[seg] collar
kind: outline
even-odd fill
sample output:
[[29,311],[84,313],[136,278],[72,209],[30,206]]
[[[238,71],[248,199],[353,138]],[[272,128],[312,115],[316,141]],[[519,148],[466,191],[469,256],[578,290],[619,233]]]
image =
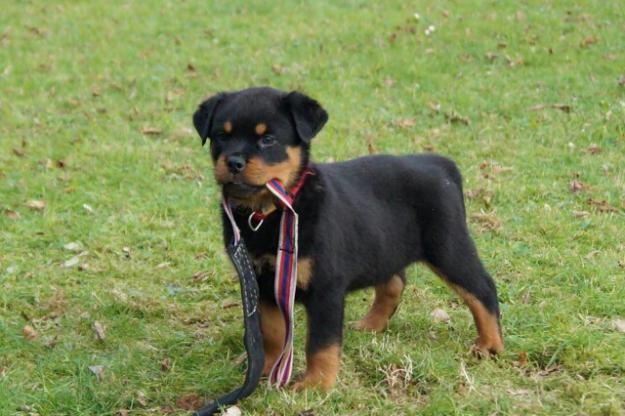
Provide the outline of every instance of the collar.
[[[248,219],[248,223],[251,229],[255,232],[261,226],[263,221],[278,208],[285,208],[279,200],[277,205],[273,205],[269,208],[265,210],[256,210],[251,213]],[[288,194],[287,199],[292,204],[303,186],[308,176],[316,175],[313,169],[309,164],[302,172],[299,179]]]

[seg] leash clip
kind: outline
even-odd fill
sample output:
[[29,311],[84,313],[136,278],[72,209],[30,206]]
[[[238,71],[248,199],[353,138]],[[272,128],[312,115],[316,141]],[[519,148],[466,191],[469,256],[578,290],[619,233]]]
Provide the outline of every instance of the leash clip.
[[260,219],[257,225],[255,227],[253,224],[253,218],[255,214],[255,212],[252,212],[248,218],[248,224],[251,230],[255,232],[260,228],[264,221],[264,219]]

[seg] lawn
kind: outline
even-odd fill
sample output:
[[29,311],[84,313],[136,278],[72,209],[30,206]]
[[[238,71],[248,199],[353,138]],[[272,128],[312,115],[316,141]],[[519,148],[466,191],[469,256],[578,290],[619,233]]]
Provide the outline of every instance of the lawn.
[[[453,158],[463,171],[470,227],[485,264],[498,284],[506,349],[497,360],[476,360],[468,352],[476,332],[469,312],[438,278],[421,265],[410,269],[403,303],[384,334],[375,335],[346,330],[338,387],[328,394],[267,389],[264,384],[239,406],[245,415],[540,415],[625,415],[625,41],[625,3],[620,1],[361,1],[270,2],[262,1],[1,1],[0,26],[0,415],[131,415],[188,414],[188,410],[241,384],[244,368],[238,284],[222,247],[218,189],[213,182],[209,155],[192,129],[191,114],[206,94],[256,85],[302,90],[321,101],[330,114],[329,123],[313,144],[316,161],[342,160],[371,153],[437,152]],[[352,322],[364,314],[373,297],[369,290],[350,295],[345,316]],[[304,369],[305,315],[300,307],[296,331],[296,372]],[[451,319],[442,322],[431,315],[442,308]]]

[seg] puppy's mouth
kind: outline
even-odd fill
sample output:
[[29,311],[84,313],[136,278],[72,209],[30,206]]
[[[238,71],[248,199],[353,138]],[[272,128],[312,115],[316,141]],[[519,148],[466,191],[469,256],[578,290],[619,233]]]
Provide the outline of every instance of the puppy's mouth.
[[261,191],[266,188],[264,186],[252,185],[235,180],[235,181],[230,182],[223,184],[223,190],[225,195],[230,197],[239,198],[248,198],[253,196]]

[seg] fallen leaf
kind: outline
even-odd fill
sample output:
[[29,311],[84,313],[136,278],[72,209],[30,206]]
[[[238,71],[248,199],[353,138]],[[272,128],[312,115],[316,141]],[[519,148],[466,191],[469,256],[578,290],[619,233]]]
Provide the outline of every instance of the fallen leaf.
[[27,202],[26,206],[31,209],[36,210],[42,210],[45,208],[46,204],[44,200],[31,200]]
[[21,217],[21,215],[17,212],[11,209],[5,208],[3,211],[4,215],[8,218],[12,220],[19,220]]
[[166,372],[170,371],[172,366],[171,359],[167,357],[165,357],[161,362],[161,371]]
[[244,363],[246,361],[248,354],[247,356],[247,352],[244,352],[240,354],[232,361],[237,365],[240,365]]
[[192,275],[192,280],[195,282],[202,282],[206,280],[208,276],[208,273],[205,271],[198,271]]
[[416,119],[412,118],[407,118],[403,119],[400,119],[395,122],[396,125],[402,128],[407,128],[414,127],[416,124]]
[[371,154],[377,154],[378,152],[377,148],[376,147],[373,142],[368,142],[367,146],[368,148],[368,153]]
[[65,261],[62,265],[62,267],[66,268],[70,268],[75,266],[79,264],[80,260],[79,256],[75,256]]
[[528,364],[528,356],[527,352],[523,351],[522,351],[518,353],[518,359],[517,363],[518,367],[526,367]]
[[199,395],[195,393],[191,393],[180,398],[176,401],[176,406],[184,410],[195,410],[199,408],[203,405],[203,401]]
[[165,405],[160,408],[160,412],[164,415],[169,415],[176,414],[177,412],[177,411],[173,406],[169,405]]
[[480,212],[482,213],[475,213],[471,214],[470,218],[475,221],[480,225],[480,231],[487,231],[498,230],[501,226],[500,222],[492,212],[488,213]]
[[612,323],[615,329],[619,332],[624,332],[625,334],[625,319],[615,319]]
[[156,267],[156,269],[164,269],[170,266],[172,264],[169,262],[165,262],[158,264]]
[[570,184],[570,191],[574,193],[576,193],[582,191],[587,190],[587,186],[582,183],[582,182],[575,180],[573,180]]
[[307,409],[297,413],[297,416],[315,416],[313,409]]
[[586,150],[587,153],[592,154],[597,154],[602,152],[602,148],[596,144],[591,144]]
[[104,366],[100,365],[94,365],[88,367],[91,372],[95,375],[98,380],[99,381],[101,381],[103,379],[104,373]]
[[156,127],[154,127],[146,126],[141,129],[141,133],[147,135],[160,135],[162,132],[162,130]]
[[96,321],[95,321],[93,325],[93,329],[94,329],[96,335],[96,339],[102,343],[105,339],[105,328],[100,322]]
[[430,314],[430,317],[436,322],[449,322],[451,318],[445,310],[439,308],[435,308]]
[[91,213],[93,213],[94,209],[88,204],[84,203],[82,207],[88,212]]
[[573,210],[572,213],[573,216],[578,218],[582,218],[587,216],[590,215],[590,212],[586,211],[581,211]]
[[116,416],[127,416],[129,415],[129,411],[125,409],[121,409],[117,411]]
[[240,301],[232,300],[226,300],[222,302],[222,307],[223,309],[227,309],[235,307],[240,306],[241,302]]
[[37,338],[38,334],[37,333],[32,326],[28,325],[27,325],[23,327],[22,333],[25,338],[29,340],[33,340]]
[[138,391],[137,394],[136,400],[142,407],[146,407],[148,403],[144,392],[142,391]]
[[80,251],[82,248],[82,244],[81,246],[80,242],[71,242],[66,244],[62,247],[66,250],[71,251],[75,251],[73,252]]
[[596,207],[599,211],[604,213],[613,212],[618,212],[617,208],[612,206],[605,200],[595,200],[589,197],[586,201],[588,205]]
[[223,414],[225,416],[241,416],[242,413],[240,409],[236,406],[231,406],[230,408],[229,406]]
[[618,80],[618,84],[621,86],[625,86],[625,75],[622,75]]
[[441,110],[441,105],[438,103],[428,102],[427,105],[428,109],[433,113],[439,113]]
[[496,174],[510,172],[514,170],[512,167],[510,167],[495,165],[492,169],[493,174]]
[[530,108],[531,111],[538,111],[546,109],[557,109],[566,113],[570,113],[572,109],[571,105],[565,104],[558,103],[554,104],[538,104]]
[[191,63],[188,63],[187,66],[187,70],[190,72],[195,72],[196,70],[195,66]]
[[492,62],[496,59],[498,55],[496,53],[492,52],[488,51],[490,52],[486,52],[485,57],[488,60]]
[[597,36],[592,35],[585,38],[585,39],[580,42],[580,47],[584,48],[594,44],[598,43],[599,40]]
[[459,114],[452,110],[453,111],[447,112],[444,115],[447,120],[452,123],[460,123],[468,126],[470,123],[469,119]]
[[26,153],[25,149],[21,148],[13,148],[13,152],[16,156],[20,157],[24,157],[26,154]]
[[273,64],[271,67],[272,72],[276,75],[281,75],[285,72],[284,71],[283,67],[278,64]]

